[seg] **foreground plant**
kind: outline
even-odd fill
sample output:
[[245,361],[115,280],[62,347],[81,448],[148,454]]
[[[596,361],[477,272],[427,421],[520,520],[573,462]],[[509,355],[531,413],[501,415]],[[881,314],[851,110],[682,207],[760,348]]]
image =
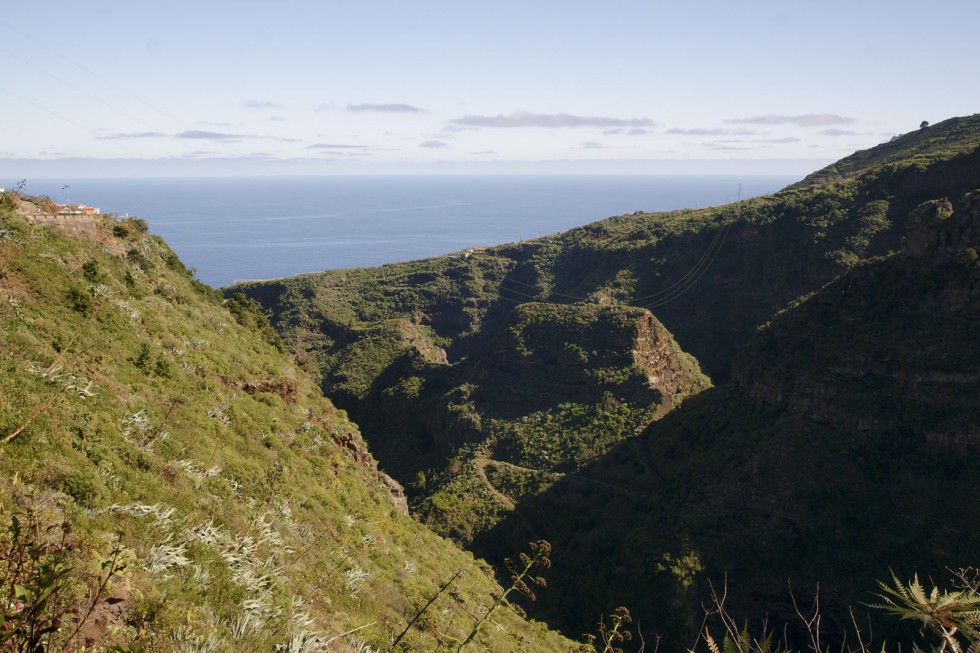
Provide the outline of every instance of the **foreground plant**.
[[[98,576],[85,577],[74,572],[78,556],[78,545],[72,533],[71,525],[64,516],[53,524],[32,507],[21,512],[12,514],[8,528],[0,537],[0,650],[34,652],[83,648],[81,631],[99,605],[104,602],[111,582],[125,570],[132,560],[132,553],[117,545],[101,563]],[[117,650],[137,650],[132,647],[122,646]],[[88,599],[83,598],[87,591]]]
[[[610,625],[606,624],[604,618],[598,622],[599,637],[587,633],[584,637],[591,651],[597,651],[596,646],[599,642],[603,647],[600,653],[624,653],[624,649],[617,647],[619,643],[632,641],[632,633],[627,629],[632,622],[632,618],[629,611],[626,607],[618,607],[609,615]],[[640,651],[644,650],[645,646],[641,645]]]
[[544,540],[538,540],[530,543],[530,555],[522,551],[519,555],[519,564],[514,562],[511,558],[506,558],[504,562],[506,567],[510,573],[511,585],[501,593],[495,595],[493,604],[478,619],[465,639],[461,641],[456,651],[461,651],[479,635],[481,627],[490,620],[495,611],[502,605],[506,605],[521,617],[526,618],[524,610],[517,605],[508,602],[508,596],[516,591],[530,600],[535,600],[536,596],[527,583],[529,581],[542,588],[547,586],[547,581],[542,577],[531,574],[538,569],[548,569],[552,565],[550,560],[551,548],[550,543]]
[[0,644],[4,650],[29,651],[45,650],[50,647],[71,607],[69,599],[71,563],[69,559],[73,549],[70,526],[66,523],[44,526],[36,513],[32,510],[23,515],[12,514],[10,525],[0,540]]
[[960,589],[950,591],[934,586],[928,593],[916,574],[907,584],[901,582],[893,572],[891,585],[879,581],[879,586],[884,593],[878,595],[886,602],[874,605],[904,620],[918,620],[923,634],[927,631],[939,637],[941,643],[932,649],[935,653],[957,652],[980,653],[980,591],[975,577],[971,578],[969,570],[963,570],[957,574]]

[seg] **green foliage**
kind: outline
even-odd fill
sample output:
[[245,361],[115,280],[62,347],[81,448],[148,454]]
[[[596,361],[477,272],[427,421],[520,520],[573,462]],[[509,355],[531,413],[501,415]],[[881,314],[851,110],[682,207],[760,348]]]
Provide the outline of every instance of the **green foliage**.
[[925,166],[938,161],[944,161],[974,150],[980,145],[980,116],[975,115],[949,119],[931,126],[925,121],[918,130],[909,132],[876,147],[860,151],[810,175],[796,186],[829,183],[896,165],[907,165],[911,163]]
[[561,477],[561,475],[518,466],[501,461],[489,461],[485,469],[488,481],[491,485],[516,503],[526,497],[535,495],[545,490]]
[[8,528],[0,538],[0,643],[4,650],[29,651],[50,650],[58,639],[63,620],[72,607],[71,586],[72,555],[74,548],[67,525],[44,525],[35,511],[11,515]]
[[98,264],[95,260],[90,260],[82,265],[82,272],[86,280],[92,283],[99,283],[104,280],[104,276],[99,269]]
[[65,298],[70,308],[74,311],[83,315],[88,315],[92,307],[92,303],[93,299],[91,293],[86,290],[76,287],[71,287],[67,292]]
[[[103,597],[75,641],[101,650],[140,650],[140,640],[160,651],[215,649],[272,650],[281,645],[332,641],[335,648],[352,633],[377,650],[387,644],[446,577],[446,566],[466,571],[456,583],[452,614],[429,610],[426,629],[411,628],[401,643],[409,650],[435,650],[441,632],[464,637],[462,613],[475,610],[496,587],[467,555],[399,512],[357,429],[263,334],[255,308],[231,301],[235,312],[213,300],[171,257],[167,246],[127,221],[125,241],[106,246],[116,222],[99,223],[93,242],[64,236],[55,228],[40,228],[20,216],[3,214],[4,295],[0,304],[0,397],[0,509],[13,511],[19,486],[49,497],[71,516],[72,543],[65,591],[54,592],[68,607],[51,650],[58,650],[87,613],[104,583]],[[507,613],[497,619],[510,633],[523,633],[528,651],[562,650],[564,639]],[[132,562],[110,581],[99,552],[115,550],[114,533]],[[488,629],[481,638],[490,651],[510,651],[511,636]],[[66,301],[72,288],[90,300],[83,314]],[[76,285],[88,269],[98,275],[89,290]]]
[[927,632],[940,639],[939,646],[932,646],[934,651],[950,651],[957,653],[980,650],[980,592],[977,583],[967,578],[968,571],[963,571],[959,577],[962,587],[951,591],[934,586],[930,591],[921,584],[917,574],[907,583],[903,583],[893,572],[891,585],[879,581],[879,586],[883,594],[879,595],[885,602],[874,605],[901,619],[919,621],[922,633]]
[[80,634],[96,610],[107,606],[107,591],[111,591],[132,561],[132,556],[117,545],[92,573],[80,569],[89,553],[79,545],[66,515],[36,497],[29,497],[27,507],[15,509],[10,516],[10,524],[0,538],[0,648],[5,651],[76,651],[87,650]]
[[224,302],[240,325],[258,332],[265,341],[280,351],[286,351],[282,340],[272,327],[268,319],[262,311],[258,302],[249,298],[242,293],[236,293]]
[[138,368],[143,369],[147,369],[150,362],[151,355],[150,354],[150,347],[149,343],[144,342],[140,344],[138,353],[132,360],[133,364]]
[[17,206],[14,192],[4,192],[0,194],[0,211],[7,211],[11,212],[15,210]]
[[640,432],[652,419],[656,406],[639,406],[617,400],[608,394],[600,403],[589,405],[566,403],[549,410],[529,414],[518,421],[495,421],[491,429],[496,443],[495,452],[502,460],[538,470],[561,472],[575,471],[607,452],[617,443]]

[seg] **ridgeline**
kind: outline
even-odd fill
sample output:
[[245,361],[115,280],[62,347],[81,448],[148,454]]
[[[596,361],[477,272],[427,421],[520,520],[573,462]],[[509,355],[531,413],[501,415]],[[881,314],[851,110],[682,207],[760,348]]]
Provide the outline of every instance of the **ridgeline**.
[[295,358],[360,425],[381,466],[407,486],[413,511],[431,527],[495,561],[530,537],[545,537],[555,546],[554,591],[541,599],[535,613],[570,632],[621,604],[641,615],[647,640],[659,633],[667,650],[678,650],[697,633],[699,608],[728,577],[730,608],[741,617],[795,620],[787,580],[799,598],[811,598],[819,582],[823,605],[842,618],[827,631],[844,632],[850,605],[859,612],[888,571],[935,573],[976,563],[978,406],[977,235],[973,191],[980,187],[980,115],[925,127],[842,160],[773,195],[708,209],[620,216],[537,240],[378,268],[335,271],[233,288],[262,303]]
[[[205,651],[505,651],[686,650],[730,650],[734,641],[707,644],[704,620],[724,587],[726,621],[760,634],[768,622],[789,647],[836,648],[856,624],[875,639],[863,651],[917,636],[868,604],[894,599],[918,620],[929,601],[980,602],[980,583],[969,570],[959,573],[960,596],[903,591],[902,582],[916,573],[940,579],[978,563],[980,506],[980,115],[928,126],[842,160],[779,192],[720,207],[615,217],[545,238],[370,269],[340,270],[214,290],[202,284],[141,220],[100,216],[45,219],[45,202],[18,192],[0,194],[0,611],[2,650]],[[956,625],[963,649],[980,638],[980,618],[968,611],[923,622],[937,634]],[[820,587],[820,646],[805,616]],[[592,644],[575,644],[585,630],[598,633]],[[632,642],[615,640],[620,628],[636,634]],[[897,591],[879,586],[895,574]]]

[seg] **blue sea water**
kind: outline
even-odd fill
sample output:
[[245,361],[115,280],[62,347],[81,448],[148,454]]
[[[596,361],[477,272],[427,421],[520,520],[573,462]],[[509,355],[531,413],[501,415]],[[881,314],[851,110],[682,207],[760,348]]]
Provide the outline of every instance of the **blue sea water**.
[[660,211],[712,206],[737,201],[740,184],[743,198],[773,192],[796,180],[788,177],[538,176],[402,176],[28,180],[27,193],[44,194],[61,203],[84,203],[113,213],[146,219],[152,232],[163,236],[186,264],[196,268],[199,280],[217,287],[239,280],[279,278],[305,272],[378,265],[441,255],[477,246],[489,246],[547,235],[608,217],[638,211]]

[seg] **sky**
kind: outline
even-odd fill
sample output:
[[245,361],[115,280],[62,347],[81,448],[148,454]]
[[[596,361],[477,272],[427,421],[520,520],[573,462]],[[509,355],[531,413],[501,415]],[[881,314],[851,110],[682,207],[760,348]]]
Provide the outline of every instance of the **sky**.
[[172,0],[162,3],[133,0],[33,0],[7,5],[0,15],[0,185],[28,176],[111,177],[205,175],[503,173],[678,174],[802,174],[930,122],[980,111],[975,29],[980,22],[980,3],[975,0],[779,0],[514,1],[424,0]]

